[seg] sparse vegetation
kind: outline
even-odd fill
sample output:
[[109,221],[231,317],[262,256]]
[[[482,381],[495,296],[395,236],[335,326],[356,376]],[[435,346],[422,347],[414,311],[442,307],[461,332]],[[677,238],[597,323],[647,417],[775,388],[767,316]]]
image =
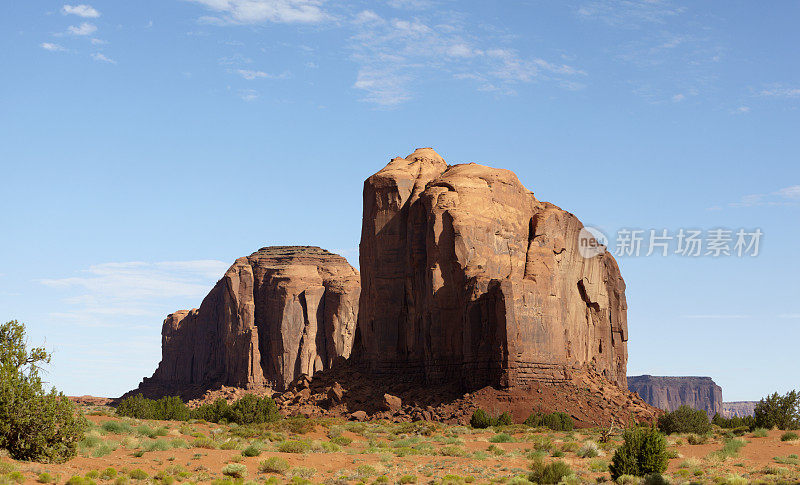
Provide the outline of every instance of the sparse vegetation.
[[482,409],[478,409],[474,411],[470,420],[470,425],[474,428],[479,429],[483,429],[487,428],[492,425],[492,420],[488,413]]
[[797,432],[789,431],[784,433],[780,436],[781,441],[794,441],[800,439],[800,434],[799,436]]

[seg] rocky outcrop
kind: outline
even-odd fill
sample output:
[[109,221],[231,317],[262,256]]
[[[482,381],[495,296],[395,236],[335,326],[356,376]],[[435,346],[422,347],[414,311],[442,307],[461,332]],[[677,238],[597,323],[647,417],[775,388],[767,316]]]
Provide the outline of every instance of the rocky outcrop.
[[729,418],[734,417],[740,417],[753,416],[755,407],[758,401],[737,401],[733,402],[722,402],[722,409],[721,413],[723,417]]
[[356,326],[360,289],[358,272],[342,257],[316,247],[294,246],[265,247],[249,256],[237,259],[206,297],[198,309],[178,311],[166,317],[162,330],[162,360],[152,377],[144,379],[139,390],[159,394],[197,389],[202,390],[217,386],[230,386],[251,389],[270,387],[282,389],[300,375],[311,376],[316,372],[330,367],[338,357],[349,357]]
[[360,365],[374,374],[402,376],[430,383],[457,381],[466,386],[494,385],[508,388],[537,382],[561,382],[568,379],[573,368],[585,366],[596,369],[609,380],[626,388],[627,333],[625,285],[613,256],[607,253],[584,259],[578,252],[578,237],[583,225],[575,216],[547,202],[538,201],[511,171],[470,163],[450,166],[430,148],[423,148],[404,158],[396,158],[364,182],[360,261],[362,282],[357,341],[353,353]]
[[672,411],[684,404],[695,409],[704,410],[711,417],[722,411],[722,389],[709,377],[667,376],[660,376],[642,375],[642,376],[628,376],[628,386],[630,390],[637,393],[644,401],[653,406],[668,411]]

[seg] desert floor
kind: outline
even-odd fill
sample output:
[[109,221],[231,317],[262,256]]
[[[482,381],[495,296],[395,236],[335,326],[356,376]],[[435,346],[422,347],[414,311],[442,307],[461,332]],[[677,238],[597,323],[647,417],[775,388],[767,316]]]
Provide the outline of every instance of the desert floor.
[[[504,483],[524,485],[532,460],[565,460],[574,474],[567,483],[600,483],[611,480],[607,467],[614,450],[622,443],[619,436],[600,444],[600,429],[580,429],[565,433],[517,425],[481,430],[430,423],[348,422],[343,420],[290,418],[269,425],[253,426],[220,425],[211,423],[148,421],[116,417],[112,408],[89,406],[82,408],[92,425],[81,444],[78,456],[66,463],[55,465],[14,461],[0,454],[0,483],[93,483],[146,483],[209,482],[226,483],[243,482],[280,484],[284,483],[377,484]],[[701,444],[689,444],[689,435],[674,435],[667,437],[672,457],[665,477],[672,483],[800,483],[800,441],[781,441],[782,431],[773,430],[758,438],[753,432],[734,439],[718,428]]]

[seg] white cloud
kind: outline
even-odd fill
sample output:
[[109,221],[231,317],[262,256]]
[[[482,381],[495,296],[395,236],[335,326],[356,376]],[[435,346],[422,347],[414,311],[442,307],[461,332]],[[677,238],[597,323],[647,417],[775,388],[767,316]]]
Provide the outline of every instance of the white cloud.
[[320,7],[324,3],[320,0],[187,0],[204,6],[213,11],[221,13],[221,17],[202,17],[201,20],[208,23],[227,24],[247,24],[267,22],[284,23],[317,23],[333,18]]
[[770,193],[750,194],[743,196],[739,201],[728,204],[731,207],[735,207],[739,208],[744,207],[767,206],[792,206],[800,204],[800,185],[795,185],[782,188]]
[[289,77],[289,73],[285,72],[279,75],[275,75],[267,73],[262,71],[252,70],[239,69],[235,71],[242,77],[247,80],[266,79],[285,79]]
[[42,284],[50,288],[69,293],[60,300],[65,307],[52,313],[52,317],[72,320],[78,323],[93,326],[115,326],[125,317],[157,317],[161,316],[163,302],[178,298],[194,301],[197,306],[216,280],[222,276],[228,265],[224,262],[212,260],[158,262],[154,263],[136,262],[108,263],[94,265],[82,271],[79,276],[41,280]]
[[258,91],[251,89],[244,89],[239,91],[239,97],[243,100],[249,102],[254,101],[259,98],[260,94]]
[[427,0],[388,0],[387,3],[389,6],[397,9],[420,10],[432,7],[434,2]]
[[794,88],[786,87],[780,84],[776,84],[764,89],[759,92],[760,96],[770,97],[785,98],[796,98],[800,97],[800,88]]
[[66,49],[60,45],[58,44],[45,42],[40,44],[41,48],[52,52],[65,51]]
[[513,94],[515,85],[549,80],[559,87],[569,90],[580,89],[584,86],[571,78],[586,75],[583,71],[568,65],[548,61],[542,58],[521,56],[515,49],[490,45],[486,37],[477,37],[468,29],[456,21],[437,23],[417,18],[385,20],[372,11],[362,11],[351,21],[359,27],[351,38],[352,59],[360,65],[353,88],[364,92],[363,100],[385,107],[395,106],[412,98],[414,85],[436,77],[446,77],[476,82],[479,90],[496,92],[502,94]]
[[744,114],[750,112],[751,108],[747,106],[741,106],[737,108],[736,108],[735,112],[740,114]]
[[668,19],[684,12],[687,8],[674,6],[669,0],[603,0],[589,2],[580,6],[576,12],[579,17],[590,19],[598,19],[612,26],[639,29],[645,24],[664,24]]
[[672,101],[675,102],[679,102],[684,100],[685,99],[685,95],[681,93],[679,93],[672,96]]
[[94,45],[104,45],[108,43],[107,41],[100,39],[96,38],[92,38],[90,42]]
[[789,313],[787,314],[782,314],[778,315],[778,318],[785,319],[800,319],[800,313]]
[[104,62],[112,64],[116,64],[116,61],[108,57],[101,53],[94,53],[90,55],[93,59],[99,62]]
[[95,9],[89,5],[83,4],[72,6],[68,5],[64,5],[61,10],[64,15],[71,14],[86,18],[96,18],[100,17],[100,13]]
[[68,26],[68,32],[73,35],[81,36],[85,36],[90,35],[98,29],[95,25],[85,22],[78,26]]
[[353,21],[356,24],[383,23],[386,21],[384,19],[374,12],[370,10],[364,10],[357,13]]

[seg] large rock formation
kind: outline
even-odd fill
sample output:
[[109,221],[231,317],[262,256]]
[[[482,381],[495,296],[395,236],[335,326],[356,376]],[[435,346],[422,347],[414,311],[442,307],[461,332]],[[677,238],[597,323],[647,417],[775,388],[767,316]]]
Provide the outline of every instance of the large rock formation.
[[423,148],[404,158],[396,158],[364,182],[360,263],[362,282],[357,344],[353,351],[360,364],[374,373],[416,378],[431,383],[458,381],[467,386],[517,386],[536,381],[562,381],[569,378],[572,367],[592,366],[620,387],[626,387],[627,334],[625,285],[613,256],[607,253],[586,259],[578,253],[578,237],[583,225],[575,216],[547,202],[538,201],[511,171],[471,163],[450,166],[430,148]]
[[735,401],[733,402],[723,402],[721,414],[727,418],[753,416],[755,407],[758,401]]
[[722,388],[715,383],[710,377],[660,376],[642,375],[642,376],[628,376],[628,386],[630,390],[637,393],[644,401],[653,406],[668,411],[672,411],[684,404],[695,409],[704,410],[711,417],[722,411]]
[[356,326],[360,288],[358,272],[342,257],[316,247],[289,246],[263,248],[249,256],[237,259],[206,297],[198,309],[177,311],[167,317],[162,327],[162,360],[152,377],[143,381],[140,390],[154,389],[162,393],[167,390],[205,389],[221,385],[248,388],[272,387],[281,390],[301,374],[309,375],[330,367],[336,357],[349,357]]

